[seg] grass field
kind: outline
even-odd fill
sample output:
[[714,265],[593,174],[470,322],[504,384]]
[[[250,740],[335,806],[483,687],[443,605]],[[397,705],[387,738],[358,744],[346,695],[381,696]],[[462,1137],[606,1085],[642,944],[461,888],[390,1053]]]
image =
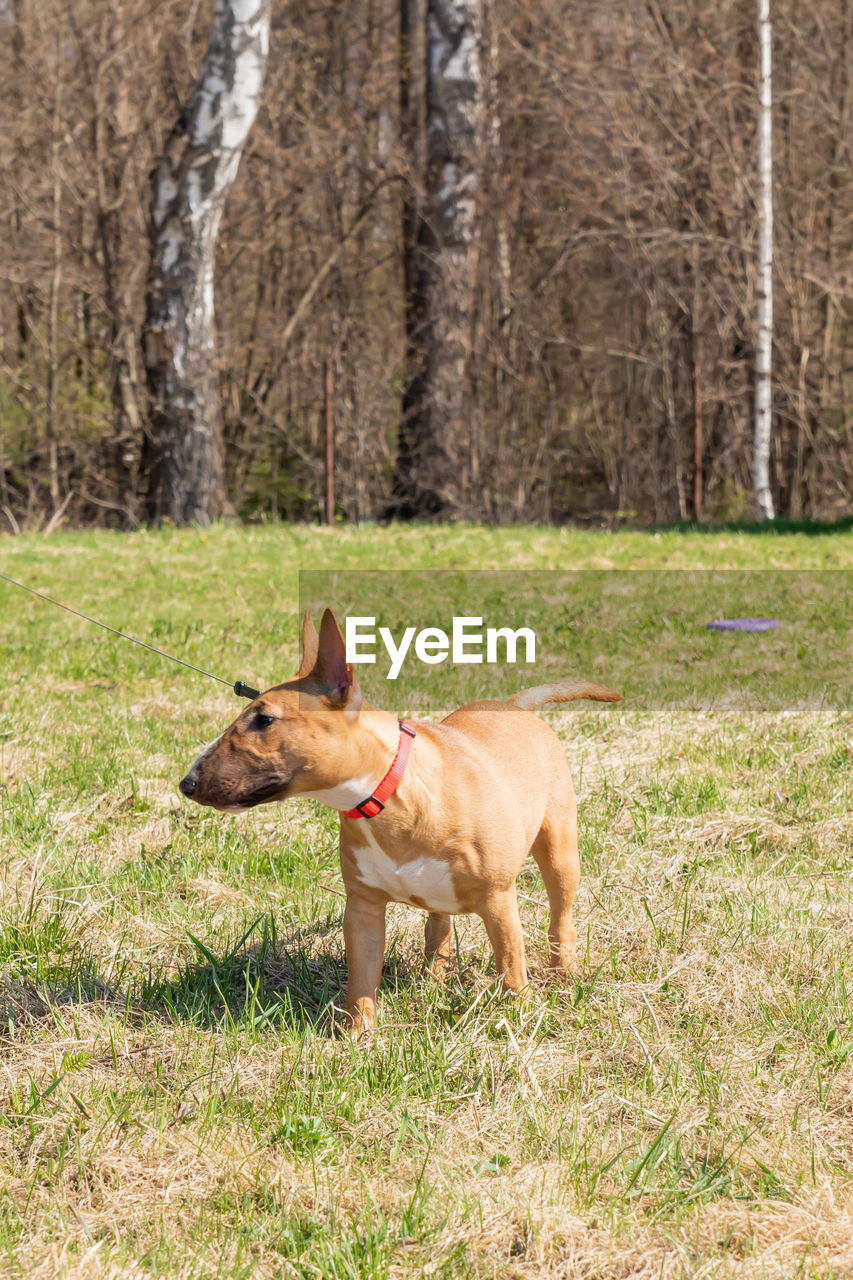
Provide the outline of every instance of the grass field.
[[[349,570],[442,570],[427,608],[465,592],[467,569],[550,570],[556,577],[524,578],[561,672],[620,687],[625,703],[546,712],[571,757],[581,805],[580,965],[576,980],[558,986],[544,975],[544,891],[532,863],[519,882],[534,985],[528,1008],[495,994],[485,934],[476,918],[458,919],[456,964],[444,988],[420,970],[421,913],[392,907],[378,1033],[367,1051],[333,1034],[344,973],[335,815],[307,801],[234,818],[189,807],[175,787],[187,764],[242,706],[230,692],[0,583],[4,685],[0,693],[0,1275],[36,1277],[517,1277],[612,1280],[650,1277],[853,1277],[853,604],[853,534],[621,533],[453,528],[393,531],[223,527],[204,532],[85,533],[0,540],[0,570],[221,676],[269,684],[292,673],[297,657],[299,568],[325,572],[301,587],[359,602]],[[701,628],[729,600],[745,607],[755,598],[785,622],[767,637],[720,637]],[[423,717],[450,709],[453,687],[421,672],[395,687],[393,710]]]

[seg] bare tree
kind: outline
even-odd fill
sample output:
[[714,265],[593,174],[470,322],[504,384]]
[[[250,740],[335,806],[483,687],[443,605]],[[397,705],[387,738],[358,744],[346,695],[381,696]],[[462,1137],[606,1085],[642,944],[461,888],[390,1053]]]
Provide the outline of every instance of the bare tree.
[[769,473],[772,419],[773,274],[772,111],[772,31],[770,15],[770,0],[758,0],[758,26],[760,54],[758,151],[759,219],[758,305],[755,380],[754,489],[756,512],[759,519],[773,519],[775,514]]
[[[486,125],[477,201],[472,351],[464,363],[464,399],[436,450],[424,436],[423,486],[441,469],[438,505],[496,521],[668,521],[694,513],[700,479],[703,518],[712,522],[753,516],[757,273],[757,2],[558,0],[483,0],[482,80]],[[402,263],[407,260],[411,286],[442,259],[448,238],[432,210],[426,170],[427,0],[408,0],[402,69],[398,25],[403,0],[352,0],[334,7],[280,0],[274,19],[292,36],[286,56],[268,60],[260,112],[249,134],[222,216],[216,265],[216,386],[211,376],[214,417],[193,410],[189,432],[221,418],[227,503],[243,518],[316,519],[323,499],[323,361],[335,368],[336,509],[345,519],[371,519],[388,508],[399,430],[401,389],[414,372],[419,339],[437,331],[410,286],[408,365]],[[141,345],[151,242],[149,183],[182,105],[184,128],[168,145],[181,181],[200,153],[189,148],[193,89],[210,40],[214,0],[189,5],[153,0],[0,0],[0,165],[10,180],[0,184],[0,524],[11,529],[44,527],[58,509],[75,525],[134,525],[144,510],[150,472],[138,456],[143,432],[151,452]],[[773,297],[771,486],[776,513],[832,521],[853,511],[853,167],[850,163],[853,1],[824,0],[794,5],[773,5]],[[153,488],[160,513],[169,514],[168,495]],[[177,210],[163,237],[183,231]],[[410,192],[403,225],[400,191]]]
[[236,175],[245,142],[257,113],[269,43],[270,0],[216,0],[209,46],[195,88],[172,133],[153,176],[151,254],[143,344],[148,387],[151,398],[154,460],[149,483],[149,517],[156,520],[166,516],[178,525],[194,521],[207,524],[221,513],[224,502],[222,429],[214,351],[214,259],[219,226],[227,193]]
[[[407,220],[409,233],[405,244],[406,346],[403,398],[392,504],[392,512],[404,518],[443,518],[471,511],[466,491],[467,439],[464,418],[467,360],[471,344],[479,234],[480,167],[485,115],[485,85],[481,62],[483,20],[481,0],[426,0],[426,38],[415,27],[421,6],[411,0],[402,0],[404,40],[403,111],[411,136],[417,132],[419,111],[412,94],[422,83],[425,96],[424,174],[420,210]],[[423,75],[411,67],[419,53],[423,59]]]

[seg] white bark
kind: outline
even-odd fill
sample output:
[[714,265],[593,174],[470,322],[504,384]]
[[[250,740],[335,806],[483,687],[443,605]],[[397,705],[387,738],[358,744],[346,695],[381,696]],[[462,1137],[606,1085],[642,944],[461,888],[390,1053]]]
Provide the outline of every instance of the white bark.
[[216,0],[209,46],[195,87],[153,176],[151,269],[149,275],[144,350],[155,434],[155,461],[149,491],[149,514],[156,519],[167,516],[176,523],[208,523],[220,513],[224,499],[220,410],[214,362],[214,267],[216,242],[226,195],[236,175],[245,141],[257,114],[269,44],[270,0]]
[[775,514],[770,484],[770,456],[772,421],[773,266],[772,127],[772,31],[770,15],[770,0],[758,0],[758,24],[760,56],[758,151],[759,185],[758,304],[755,379],[754,489],[756,512],[759,519],[773,519]]

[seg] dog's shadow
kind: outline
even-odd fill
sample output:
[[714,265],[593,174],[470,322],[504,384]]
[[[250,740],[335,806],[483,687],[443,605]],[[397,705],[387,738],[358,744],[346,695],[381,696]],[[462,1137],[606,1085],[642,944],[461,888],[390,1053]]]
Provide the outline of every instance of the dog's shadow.
[[[0,1027],[49,1020],[51,1006],[92,1005],[122,1009],[132,1023],[154,1018],[210,1030],[232,1029],[245,1036],[286,1032],[333,1038],[341,1034],[346,985],[346,964],[339,920],[307,924],[280,933],[273,915],[257,917],[233,943],[208,942],[188,933],[194,951],[168,970],[134,976],[129,966],[106,981],[90,954],[80,953],[63,981],[34,984],[0,972]],[[426,998],[434,1014],[454,1020],[469,1001],[475,981],[466,965],[454,966],[454,980],[435,986],[424,972],[422,957],[401,939],[391,938],[385,958],[380,989],[387,996],[395,991],[420,1009]]]
[[[282,938],[266,920],[257,922],[232,945],[214,946],[193,935],[188,935],[196,954],[181,961],[176,971],[144,981],[139,1003],[147,1012],[208,1029],[228,1027],[256,1033],[283,1024],[290,1029],[334,1033],[335,1007],[340,1005],[345,981],[345,964],[342,952],[330,945],[322,930],[296,930]],[[260,941],[249,941],[260,929]]]
[[[316,922],[280,935],[271,916],[256,921],[233,945],[216,951],[194,935],[189,935],[197,956],[184,961],[172,975],[145,982],[139,1003],[147,1012],[210,1029],[228,1027],[253,1034],[275,1029],[335,1036],[340,1034],[346,985],[346,964],[339,921],[327,926]],[[383,984],[406,986],[417,981],[416,967],[406,956],[388,955],[383,971]],[[260,941],[249,940],[260,931]]]

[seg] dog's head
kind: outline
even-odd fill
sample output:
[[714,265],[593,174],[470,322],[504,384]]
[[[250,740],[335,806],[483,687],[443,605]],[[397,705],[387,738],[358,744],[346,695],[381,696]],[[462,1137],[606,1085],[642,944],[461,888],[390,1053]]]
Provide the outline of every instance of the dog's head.
[[318,635],[308,611],[304,617],[302,635],[303,647],[301,667],[294,678],[259,695],[197,758],[179,784],[182,793],[197,803],[227,811],[237,811],[298,795],[331,793],[342,781],[357,778],[365,769],[353,734],[362,706],[362,694],[352,666],[347,663],[345,644],[333,612],[325,610]]

